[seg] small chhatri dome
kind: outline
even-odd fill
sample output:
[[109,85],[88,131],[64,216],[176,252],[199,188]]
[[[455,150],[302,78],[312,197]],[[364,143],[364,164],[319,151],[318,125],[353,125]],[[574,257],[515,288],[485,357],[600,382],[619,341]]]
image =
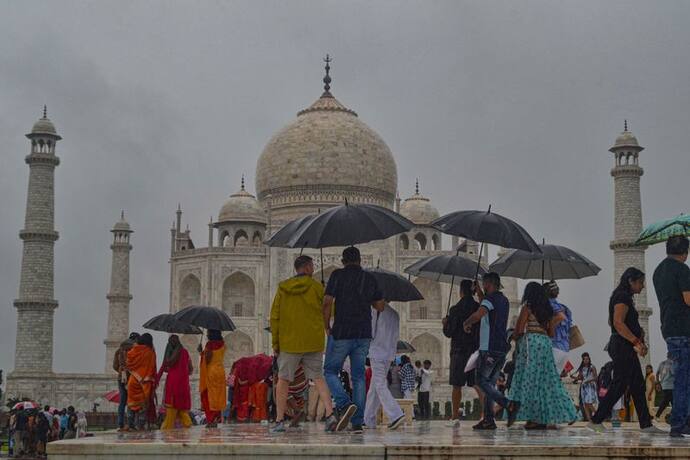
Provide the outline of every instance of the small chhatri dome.
[[227,222],[252,222],[266,224],[266,218],[265,213],[255,196],[245,190],[244,176],[242,176],[241,187],[239,191],[231,195],[225,202],[221,208],[218,218],[218,223]]
[[624,120],[624,130],[616,139],[614,144],[611,148],[610,151],[621,148],[632,148],[642,150],[643,148],[639,144],[637,139],[633,133],[628,130],[628,125],[627,120]]
[[374,200],[393,203],[397,187],[397,168],[392,153],[382,138],[372,129],[360,120],[356,112],[343,105],[331,94],[330,55],[326,59],[326,75],[323,80],[325,85],[323,94],[311,105],[297,114],[297,118],[273,136],[264,149],[257,162],[256,175],[256,189],[259,200],[282,198],[301,193],[307,195],[317,193],[325,187],[341,200],[343,196],[367,196]]
[[132,233],[131,227],[130,227],[129,223],[125,220],[124,211],[121,211],[121,216],[119,221],[115,223],[113,227],[112,232],[125,232]]
[[415,189],[415,194],[411,197],[406,199],[401,205],[400,210],[400,214],[407,218],[416,224],[427,225],[440,217],[438,210],[431,204],[430,199],[420,194],[419,189],[419,182],[417,179]]
[[47,116],[47,108],[44,104],[43,113],[43,117],[36,122],[32,127],[31,134],[37,135],[46,134],[51,135],[55,137],[59,137],[57,134],[55,127],[52,122]]

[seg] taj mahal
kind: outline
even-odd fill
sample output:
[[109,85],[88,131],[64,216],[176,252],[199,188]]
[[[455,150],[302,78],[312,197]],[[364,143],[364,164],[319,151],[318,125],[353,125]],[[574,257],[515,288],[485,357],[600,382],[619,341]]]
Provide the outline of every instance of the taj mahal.
[[[267,247],[263,242],[289,221],[346,202],[375,204],[396,210],[416,224],[411,232],[386,240],[360,246],[364,267],[379,267],[402,273],[405,268],[425,256],[460,251],[470,258],[486,260],[489,252],[480,255],[478,243],[445,237],[429,224],[441,214],[418,184],[404,184],[415,192],[401,198],[395,157],[384,140],[351,109],[334,97],[327,61],[323,93],[270,138],[257,159],[253,194],[238,175],[238,184],[208,224],[208,235],[193,235],[185,226],[183,209],[178,205],[170,232],[169,281],[169,308],[171,313],[190,305],[210,305],[227,311],[238,328],[227,335],[226,368],[239,357],[271,352],[270,334],[266,331],[272,298],[279,282],[292,275],[292,262],[300,250]],[[54,170],[62,164],[56,153],[61,136],[45,111],[29,132],[30,152],[25,158],[29,171],[25,224],[19,235],[24,245],[19,293],[14,305],[18,312],[14,371],[8,376],[7,396],[26,396],[46,404],[90,409],[97,402],[106,410],[114,410],[102,397],[117,385],[110,365],[114,352],[130,331],[129,254],[136,249],[135,233],[123,214],[112,228],[111,290],[106,294],[108,313],[105,344],[105,368],[89,374],[57,373],[53,368],[53,316],[60,312],[53,288],[53,248],[60,238],[54,227]],[[393,305],[400,315],[400,337],[417,348],[412,359],[431,360],[436,371],[432,400],[444,402],[450,399],[448,376],[450,341],[443,336],[441,322],[449,302],[456,301],[457,289],[451,294],[449,284],[412,278],[425,300]],[[611,247],[615,260],[615,279],[630,264],[644,270],[644,248],[632,245],[642,226],[639,155],[643,148],[626,126],[611,147],[615,232]],[[303,251],[314,258],[317,276],[325,281],[340,264],[341,248]],[[517,279],[502,280],[514,316],[519,308]],[[649,311],[644,291],[637,302],[644,328],[648,331]],[[183,343],[194,355],[199,336],[184,336]],[[71,167],[68,152],[62,167]],[[77,227],[63,229],[67,232],[78,231]],[[197,394],[193,377],[193,394]]]

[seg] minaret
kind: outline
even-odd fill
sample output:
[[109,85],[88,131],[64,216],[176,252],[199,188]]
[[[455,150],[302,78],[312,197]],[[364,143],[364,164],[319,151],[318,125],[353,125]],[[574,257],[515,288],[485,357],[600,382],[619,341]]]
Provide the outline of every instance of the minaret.
[[114,372],[112,368],[113,357],[121,342],[128,338],[129,332],[129,305],[132,298],[129,289],[129,260],[132,247],[130,243],[130,236],[133,232],[125,219],[123,210],[120,220],[116,223],[111,231],[113,235],[113,242],[110,247],[112,251],[111,280],[109,292],[106,296],[109,302],[107,337],[104,341],[106,352],[105,369],[106,373]]
[[19,298],[14,301],[17,312],[17,319],[14,375],[23,374],[41,374],[52,373],[53,355],[53,315],[59,303],[54,298],[54,245],[59,236],[54,227],[54,171],[60,160],[55,154],[55,145],[61,138],[56,132],[54,125],[47,117],[47,111],[44,105],[43,117],[36,122],[27,137],[31,142],[31,153],[24,159],[30,169],[24,229],[18,234],[23,242],[23,249],[19,291]]
[[[614,144],[609,150],[614,156],[614,166],[611,171],[611,175],[614,179],[614,240],[609,244],[614,253],[614,282],[616,286],[625,269],[632,266],[645,272],[645,246],[633,245],[642,229],[642,215],[640,189],[640,178],[643,174],[643,170],[639,165],[639,153],[645,149],[639,145],[637,138],[628,130],[627,119],[624,124],[624,130],[616,139]],[[639,311],[641,324],[647,338],[649,337],[649,317],[653,313],[647,306],[647,295],[645,290],[636,297],[636,306]],[[643,360],[645,365],[649,363],[650,353]],[[651,343],[648,338],[647,344]]]

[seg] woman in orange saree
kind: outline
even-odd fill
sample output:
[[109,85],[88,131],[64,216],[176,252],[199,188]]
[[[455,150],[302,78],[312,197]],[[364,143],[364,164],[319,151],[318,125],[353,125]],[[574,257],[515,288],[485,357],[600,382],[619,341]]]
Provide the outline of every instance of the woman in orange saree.
[[199,385],[202,407],[206,415],[207,427],[211,428],[216,426],[221,417],[222,410],[226,407],[227,399],[226,380],[224,366],[224,361],[225,345],[220,331],[216,330],[208,330],[208,341],[201,354]]
[[156,357],[151,334],[145,333],[138,338],[136,344],[127,352],[127,369],[130,374],[127,387],[127,405],[130,412],[130,421],[129,425],[130,429],[143,429],[146,421],[146,412],[153,400],[152,397],[156,375]]

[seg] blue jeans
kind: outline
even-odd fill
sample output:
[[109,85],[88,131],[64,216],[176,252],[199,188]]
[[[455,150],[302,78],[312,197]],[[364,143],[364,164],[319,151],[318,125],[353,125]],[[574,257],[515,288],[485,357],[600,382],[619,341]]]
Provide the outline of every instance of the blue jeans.
[[492,423],[494,420],[494,402],[496,402],[506,409],[509,400],[496,389],[496,384],[497,378],[504,365],[506,357],[506,353],[489,351],[480,351],[478,361],[476,373],[478,385],[483,391],[485,396],[483,417],[485,423]]
[[666,340],[668,352],[673,361],[674,375],[673,401],[670,422],[672,431],[681,431],[686,425],[690,411],[690,337],[668,337]]
[[[353,403],[357,406],[357,410],[351,420],[352,425],[363,425],[364,411],[366,398],[365,365],[371,339],[350,339],[336,340],[329,336],[327,344],[324,368],[325,379],[336,404],[338,411]],[[350,358],[352,394],[353,402],[344,389],[339,376],[345,360],[348,356]]]
[[125,415],[127,407],[127,399],[128,395],[127,390],[127,385],[118,380],[119,397],[118,414],[118,428],[124,428],[125,422]]

